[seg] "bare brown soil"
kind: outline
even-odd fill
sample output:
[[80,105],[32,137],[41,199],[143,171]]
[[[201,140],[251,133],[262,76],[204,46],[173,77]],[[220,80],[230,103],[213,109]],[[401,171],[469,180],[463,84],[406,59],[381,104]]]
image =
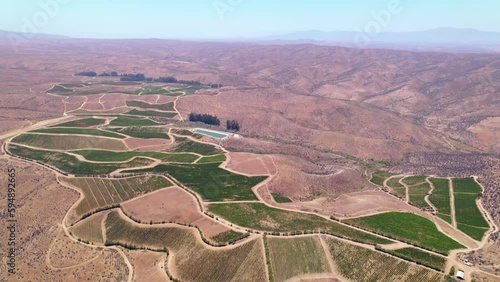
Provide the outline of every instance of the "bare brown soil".
[[466,129],[474,134],[475,134],[476,139],[474,143],[475,145],[483,147],[486,151],[499,152],[500,150],[500,143],[497,141],[500,140],[500,117],[492,117],[483,120],[476,124]]
[[229,161],[226,166],[227,168],[250,175],[272,175],[277,172],[276,168],[273,163],[272,156],[260,155],[248,153],[238,152],[229,152]]
[[[428,129],[437,129],[473,147],[476,137],[468,128],[490,117],[495,117],[495,91],[498,87],[498,54],[453,54],[379,50],[359,50],[327,46],[299,45],[270,46],[235,43],[203,43],[148,40],[133,41],[65,40],[59,42],[35,41],[18,47],[22,57],[10,55],[12,46],[8,40],[2,40],[0,46],[2,66],[3,104],[23,105],[23,109],[16,108],[17,114],[8,111],[6,117],[16,123],[12,128],[23,126],[19,115],[33,121],[59,116],[64,110],[61,99],[55,96],[37,95],[59,82],[105,81],[111,78],[72,77],[75,70],[94,69],[98,72],[111,70],[142,72],[147,76],[156,77],[168,73],[182,79],[219,83],[229,86],[219,91],[209,90],[199,92],[204,96],[190,95],[178,99],[178,108],[184,116],[191,111],[215,113],[222,119],[235,118],[245,124],[242,133],[280,139],[326,150],[343,151],[356,156],[398,160],[404,153],[415,151],[429,151],[446,148],[448,144]],[[109,86],[96,84],[89,87],[108,91],[113,88],[129,91],[139,86]],[[488,148],[488,141],[479,141],[479,145]],[[83,50],[79,47],[86,44],[93,47]],[[399,116],[388,111],[398,112],[406,116]],[[155,95],[149,95],[148,99],[156,99]],[[160,97],[162,101],[173,98]],[[421,126],[415,123],[419,118]]]
[[[363,177],[364,171],[361,162],[378,165],[367,159],[399,161],[408,153],[413,153],[392,171],[464,177],[476,174],[486,189],[481,201],[499,226],[500,220],[498,121],[498,99],[500,59],[499,54],[456,54],[377,50],[363,50],[298,44],[278,46],[258,45],[243,43],[205,43],[150,40],[83,40],[77,39],[37,40],[21,45],[15,53],[9,40],[0,39],[1,134],[19,128],[27,128],[39,121],[57,118],[67,111],[80,108],[87,109],[109,109],[129,98],[122,95],[91,95],[87,97],[65,97],[45,93],[57,82],[105,81],[110,78],[73,77],[74,72],[83,70],[131,72],[140,72],[150,77],[158,77],[167,73],[186,80],[199,80],[205,83],[222,83],[226,87],[216,90],[210,89],[178,98],[176,107],[184,117],[191,111],[215,114],[222,120],[237,119],[242,126],[241,134],[247,138],[225,140],[220,143],[229,148],[256,153],[273,154],[273,167],[264,162],[262,169],[250,157],[247,163],[230,162],[236,169],[251,172],[276,169],[279,173],[257,191],[266,201],[270,200],[269,190],[294,199],[293,208],[326,213],[360,213],[399,208],[399,200],[386,198],[376,191],[364,191],[372,187]],[[126,280],[127,268],[116,250],[103,250],[103,255],[75,269],[53,271],[44,261],[49,247],[58,234],[58,226],[65,212],[78,198],[78,194],[57,184],[52,176],[38,167],[15,162],[22,172],[19,176],[19,207],[20,226],[31,226],[19,230],[19,241],[23,243],[18,256],[20,272],[15,278],[22,281],[85,280]],[[496,266],[496,249],[491,247],[474,253],[472,258],[482,267]],[[130,97],[154,103],[163,103],[176,98],[154,95]],[[89,89],[132,91],[140,86],[114,86],[92,85]],[[144,146],[144,140],[130,138],[130,148]],[[155,142],[149,149],[161,150],[169,146]],[[5,190],[0,190],[0,197],[5,199]],[[453,153],[460,150],[474,153]]]
[[164,253],[153,252],[142,250],[124,250],[127,256],[134,269],[133,281],[148,281],[155,282],[166,281],[170,281],[163,268],[163,260],[165,260],[166,254]]
[[302,201],[306,201],[321,197],[335,198],[343,193],[358,191],[371,186],[362,176],[362,172],[355,169],[333,165],[324,165],[312,163],[296,157],[279,155],[281,156],[273,156],[274,163],[279,173],[269,182],[268,189],[272,192],[278,193],[293,199]]
[[88,102],[83,105],[82,109],[95,111],[104,110],[104,106],[100,103],[92,102]]
[[160,151],[164,150],[170,146],[171,142],[172,141],[165,139],[154,138],[150,139],[144,139],[132,137],[125,139],[124,141],[126,145],[130,150],[134,150],[143,147],[147,147],[146,151],[150,151],[153,147],[155,150],[162,149],[158,151]]
[[170,187],[172,188],[161,189],[156,192],[150,193],[122,204],[122,208],[130,215],[135,218],[147,223],[151,220],[154,222],[169,222],[190,223],[200,218],[201,214],[198,210],[197,203],[193,197],[182,189],[177,187]]
[[230,228],[208,217],[200,212],[197,202],[192,195],[180,188],[176,187],[171,187],[150,193],[122,204],[122,207],[126,213],[142,222],[147,223],[151,221],[155,223],[170,222],[185,224],[191,224],[198,227],[202,231],[203,235],[209,238],[230,230]]
[[497,237],[496,243],[494,240],[489,240],[485,246],[479,250],[469,253],[464,254],[464,253],[458,255],[458,258],[463,262],[467,261],[469,263],[488,273],[495,275],[500,276],[500,242]]
[[325,198],[320,198],[310,201],[279,204],[279,206],[297,210],[312,211],[325,215],[334,215],[340,217],[355,217],[390,211],[404,211],[419,212],[419,209],[409,205],[403,201],[384,192],[376,190],[366,190],[364,191],[348,193],[342,195],[336,199],[332,200]]
[[[55,180],[55,176],[39,166],[11,160],[7,161],[4,157],[0,157],[0,165],[4,167],[13,166],[16,170],[17,188],[16,200],[18,206],[16,214],[17,222],[19,228],[16,239],[18,245],[16,260],[17,273],[13,275],[7,275],[6,263],[2,263],[1,269],[2,277],[10,281],[80,281],[84,280],[97,281],[101,279],[110,279],[127,280],[128,270],[123,259],[114,249],[102,249],[98,250],[68,241],[60,225],[65,214],[78,198],[78,193],[60,185]],[[7,238],[7,228],[1,228],[0,233],[1,238]],[[3,199],[7,198],[6,189],[0,189],[0,195]],[[0,247],[7,250],[6,240],[0,240]],[[0,180],[6,183],[7,174],[0,174]],[[7,201],[1,201],[0,209],[5,210]],[[52,243],[56,240],[60,243],[51,250]],[[50,252],[51,260],[47,264],[47,256]],[[82,264],[77,267],[71,267],[72,263]],[[61,269],[55,267],[69,267]],[[84,260],[88,258],[92,260]]]

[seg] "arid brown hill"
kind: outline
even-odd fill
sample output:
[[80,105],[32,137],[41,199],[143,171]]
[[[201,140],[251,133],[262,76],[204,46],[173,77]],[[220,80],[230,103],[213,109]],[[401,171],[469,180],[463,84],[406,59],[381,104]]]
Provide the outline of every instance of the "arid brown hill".
[[306,44],[300,45],[259,45],[246,43],[180,42],[164,40],[104,40],[58,39],[35,40],[19,45],[13,45],[5,38],[0,43],[0,76],[2,80],[2,117],[11,123],[1,129],[6,131],[38,120],[60,116],[62,112],[61,98],[40,93],[58,82],[87,79],[71,76],[74,72],[88,70],[97,71],[140,72],[150,76],[173,75],[181,79],[193,79],[208,83],[220,83],[228,87],[215,96],[190,96],[179,100],[179,108],[184,115],[195,109],[217,114],[221,117],[242,120],[242,133],[264,138],[273,138],[280,142],[301,143],[317,149],[343,152],[363,158],[398,160],[408,152],[445,151],[453,147],[484,152],[498,152],[499,119],[498,114],[500,79],[500,54],[460,54],[428,53],[388,50],[364,50]]

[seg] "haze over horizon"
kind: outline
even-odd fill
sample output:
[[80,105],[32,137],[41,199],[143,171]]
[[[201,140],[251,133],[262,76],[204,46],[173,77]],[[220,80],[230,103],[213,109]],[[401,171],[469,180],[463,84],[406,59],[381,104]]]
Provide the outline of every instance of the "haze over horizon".
[[326,31],[400,32],[420,31],[441,28],[467,28],[492,32],[500,32],[500,23],[497,19],[496,11],[500,10],[500,2],[488,0],[472,1],[443,1],[379,0],[367,2],[359,0],[351,1],[317,1],[313,6],[309,3],[278,0],[271,3],[261,0],[250,1],[242,0],[215,0],[211,1],[191,0],[179,2],[136,1],[117,1],[113,0],[101,1],[43,0],[41,1],[3,1],[3,8],[0,12],[1,19],[0,30],[19,32],[30,32],[90,38],[161,38],[184,39],[211,39],[261,37],[313,30]]

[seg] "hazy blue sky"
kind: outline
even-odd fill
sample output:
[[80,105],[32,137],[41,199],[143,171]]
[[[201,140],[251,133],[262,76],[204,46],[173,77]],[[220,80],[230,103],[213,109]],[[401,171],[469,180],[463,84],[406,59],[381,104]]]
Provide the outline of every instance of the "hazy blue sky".
[[369,23],[377,20],[376,14],[383,10],[390,14],[390,19],[379,20],[384,31],[415,31],[443,27],[474,28],[479,30],[500,32],[500,1],[496,0],[334,0],[301,1],[297,0],[182,0],[175,1],[129,0],[0,0],[0,29],[12,31],[31,31],[81,37],[135,38],[140,37],[176,38],[243,37],[269,35],[308,30],[332,31],[337,30],[364,30]]

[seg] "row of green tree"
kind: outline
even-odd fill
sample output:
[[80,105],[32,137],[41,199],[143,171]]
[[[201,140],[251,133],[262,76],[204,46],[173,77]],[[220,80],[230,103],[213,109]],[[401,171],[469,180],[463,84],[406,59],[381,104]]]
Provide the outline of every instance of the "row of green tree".
[[[73,75],[78,76],[83,76],[94,77],[98,76],[103,77],[115,77],[120,76],[120,81],[141,81],[150,82],[171,83],[175,83],[194,86],[200,86],[204,85],[199,81],[193,80],[179,80],[173,76],[169,76],[156,78],[147,77],[141,73],[131,74],[127,73],[119,75],[116,71],[110,72],[103,72],[98,75],[95,71],[84,71],[82,72],[78,72]],[[223,84],[216,84],[212,83],[206,85],[211,88],[221,88]]]
[[[220,120],[216,115],[204,114],[199,114],[191,112],[189,115],[189,121],[194,122],[202,122],[206,124],[214,125],[219,126],[220,124]],[[229,130],[239,131],[240,127],[239,123],[235,120],[227,120],[226,123],[226,128]]]
[[147,80],[144,74],[139,73],[135,74],[126,74],[128,73],[120,75],[120,81],[145,81]]
[[117,77],[118,75],[119,74],[115,71],[109,73],[108,72],[104,72],[98,75],[98,76],[103,77]]
[[226,123],[226,128],[229,130],[239,131],[240,130],[240,126],[238,122],[235,120],[227,120]]
[[206,124],[215,125],[219,126],[220,125],[220,121],[218,117],[217,116],[208,114],[204,114],[190,113],[189,116],[189,121],[194,122],[202,122]]
[[78,76],[84,76],[93,77],[97,76],[97,73],[93,71],[84,71],[82,72],[78,72],[73,75]]
[[118,75],[118,73],[114,71],[109,73],[107,72],[103,72],[99,74],[93,71],[84,71],[82,72],[78,72],[73,75],[77,76],[81,76],[96,77],[96,76],[103,77],[117,77]]

